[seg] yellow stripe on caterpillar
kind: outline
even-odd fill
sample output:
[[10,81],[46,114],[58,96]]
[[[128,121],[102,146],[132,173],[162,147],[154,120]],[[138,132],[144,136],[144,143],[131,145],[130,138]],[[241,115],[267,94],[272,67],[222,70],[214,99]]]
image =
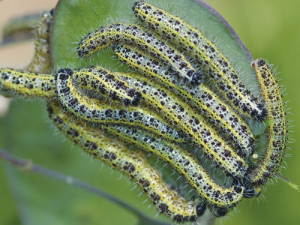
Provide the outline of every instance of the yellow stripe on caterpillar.
[[252,94],[241,81],[238,75],[227,58],[220,52],[213,42],[208,39],[197,29],[178,17],[143,1],[134,3],[133,10],[136,16],[143,22],[158,33],[178,47],[189,56],[207,73],[218,89],[233,107],[235,109],[239,112],[245,115],[261,121],[266,117],[266,110],[262,104]]
[[27,73],[29,72],[20,71],[7,68],[2,68],[4,69],[0,69],[0,79],[1,89],[4,90],[11,91],[15,93],[23,95],[26,98],[40,97],[45,98],[52,98],[56,96],[56,84],[55,77],[51,75],[45,74]]
[[73,80],[77,82],[80,87],[88,90],[93,91],[100,92],[104,96],[112,100],[116,101],[120,101],[126,106],[130,105],[135,106],[139,106],[141,99],[141,93],[136,91],[132,88],[129,88],[127,84],[123,81],[118,78],[114,73],[99,66],[92,66],[90,67],[74,70],[72,76]]
[[71,69],[62,69],[58,72],[57,79],[57,95],[64,107],[78,117],[90,122],[101,123],[117,123],[126,124],[139,127],[156,133],[163,136],[163,137],[178,141],[184,141],[181,134],[163,121],[159,116],[154,113],[149,113],[147,110],[135,107],[118,105],[117,106],[100,101],[97,99],[92,99],[84,95],[81,90],[76,87],[71,77],[73,72]]
[[197,85],[201,83],[201,79],[202,77],[186,59],[185,56],[172,47],[167,45],[166,41],[160,41],[156,36],[151,33],[147,32],[137,25],[133,24],[116,23],[114,24],[108,25],[88,34],[79,44],[77,49],[79,57],[85,57],[90,56],[98,51],[111,45],[115,43],[128,43],[133,44],[144,50],[148,51],[150,53],[155,57],[160,58],[164,63],[173,67],[176,72],[182,77],[186,79],[193,84]]

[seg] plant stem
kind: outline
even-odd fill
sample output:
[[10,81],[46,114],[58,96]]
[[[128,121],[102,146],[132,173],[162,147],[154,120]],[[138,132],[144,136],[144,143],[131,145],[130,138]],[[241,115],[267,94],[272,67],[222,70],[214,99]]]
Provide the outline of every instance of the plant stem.
[[0,148],[0,157],[5,160],[9,162],[15,166],[37,173],[62,181],[70,185],[73,185],[86,191],[94,194],[118,205],[125,209],[134,214],[138,217],[140,221],[139,223],[145,225],[171,225],[168,223],[154,220],[149,217],[134,207],[119,199],[111,195],[106,192],[101,190],[75,178],[58,172],[38,165],[33,164],[33,162],[29,160],[19,159],[5,151]]

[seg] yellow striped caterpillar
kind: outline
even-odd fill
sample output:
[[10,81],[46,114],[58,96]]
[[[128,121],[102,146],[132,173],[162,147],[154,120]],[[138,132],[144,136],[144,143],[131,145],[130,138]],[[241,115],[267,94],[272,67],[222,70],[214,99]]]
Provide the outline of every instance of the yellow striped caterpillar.
[[261,89],[261,94],[265,102],[268,113],[267,119],[270,125],[267,130],[268,139],[268,143],[263,161],[253,170],[249,176],[251,182],[255,184],[255,186],[261,186],[267,182],[271,178],[272,178],[279,169],[284,155],[287,142],[287,126],[286,115],[280,89],[275,78],[271,68],[264,59],[258,59],[251,63],[256,71],[257,76]]
[[43,13],[42,17],[38,23],[38,24],[35,30],[35,53],[33,58],[28,66],[23,69],[31,72],[42,71],[47,71],[51,66],[51,62],[50,47],[49,40],[50,30],[50,26],[52,21],[54,10],[49,11],[51,12],[47,12]]
[[22,71],[13,70],[13,69],[4,68],[0,70],[0,81],[1,89],[11,91],[15,93],[20,94],[27,98],[38,97],[49,98],[53,98],[57,95],[55,94],[56,88],[56,84],[55,77],[47,74],[42,74],[30,73]]
[[213,92],[205,85],[203,83],[198,86],[194,87],[178,79],[175,73],[171,68],[167,68],[153,57],[138,49],[134,49],[130,46],[125,44],[119,44],[114,46],[114,50],[116,54],[121,60],[132,68],[154,79],[158,82],[162,84],[171,91],[179,95],[186,103],[197,108],[200,113],[210,119],[214,125],[221,128],[234,141],[237,152],[240,156],[245,157],[252,155],[253,151],[254,137],[249,127],[238,114],[237,114]]
[[[138,184],[149,198],[158,210],[173,220],[177,222],[196,221],[197,217],[202,215],[205,210],[205,204],[192,202],[186,202],[184,198],[178,196],[177,192],[169,188],[162,179],[159,173],[147,163],[147,159],[142,152],[130,151],[126,148],[124,143],[117,139],[111,139],[107,137],[106,133],[99,129],[95,128],[81,120],[73,120],[71,113],[64,113],[61,109],[61,104],[54,101],[49,104],[48,108],[49,116],[53,120],[55,125],[73,142],[80,146],[83,150],[93,156],[94,158],[99,159],[106,164],[120,171]],[[86,129],[81,129],[83,127]]]
[[[51,61],[49,40],[50,26],[52,19],[54,10],[50,10],[52,11],[43,13],[41,18],[39,21],[35,30],[35,53],[33,58],[28,66],[23,69],[23,71],[19,71],[7,68],[0,69],[1,89],[6,90],[12,91],[15,93],[22,94],[24,97],[29,98],[35,97],[52,98],[56,96],[55,92],[56,88],[56,84],[54,76],[48,74],[44,74],[50,69]],[[15,27],[15,32],[18,32],[17,27]],[[36,74],[38,73],[44,73],[42,74]]]
[[207,73],[218,89],[231,105],[235,109],[241,113],[250,116],[255,119],[262,121],[265,117],[267,112],[265,108],[257,100],[241,81],[237,73],[228,60],[217,48],[214,43],[208,39],[196,28],[188,24],[180,18],[143,1],[134,3],[133,10],[136,16],[144,23],[178,47],[188,55]]
[[101,28],[87,35],[79,44],[77,49],[79,57],[86,57],[91,55],[98,51],[111,45],[115,43],[122,42],[134,44],[140,48],[150,53],[155,57],[157,57],[164,61],[168,65],[172,66],[178,74],[192,83],[197,85],[201,83],[202,75],[196,71],[190,63],[186,59],[184,55],[179,52],[174,48],[170,46],[165,42],[160,40],[154,35],[145,31],[140,27],[138,25],[132,24],[115,23]]
[[120,123],[130,125],[138,126],[143,129],[146,129],[168,138],[178,141],[183,141],[181,138],[181,134],[170,126],[164,123],[162,119],[158,116],[151,114],[146,110],[139,108],[129,106],[125,107],[120,105],[117,106],[100,101],[96,99],[92,99],[82,93],[82,91],[75,86],[71,77],[74,72],[70,69],[62,69],[58,72],[57,79],[57,94],[59,99],[63,105],[67,110],[71,112],[78,117],[83,119],[87,121],[98,123]]

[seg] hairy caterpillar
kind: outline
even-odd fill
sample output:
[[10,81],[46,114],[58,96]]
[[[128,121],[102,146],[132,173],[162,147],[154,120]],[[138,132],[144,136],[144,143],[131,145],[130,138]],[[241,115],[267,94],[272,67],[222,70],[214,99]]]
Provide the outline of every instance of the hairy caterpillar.
[[115,23],[101,28],[87,35],[79,44],[77,49],[79,57],[84,57],[89,56],[100,50],[118,42],[135,44],[140,48],[149,52],[154,56],[159,58],[164,61],[167,65],[171,65],[178,74],[192,83],[197,85],[201,83],[202,74],[196,71],[190,63],[186,60],[185,56],[172,47],[168,46],[166,42],[159,40],[156,36],[151,33],[147,32],[137,25],[131,24]]
[[145,101],[158,112],[162,115],[164,119],[170,122],[174,126],[181,130],[190,137],[193,142],[203,151],[206,156],[210,159],[226,173],[238,178],[243,178],[248,168],[248,166],[244,159],[237,155],[232,149],[208,123],[206,123],[203,117],[193,111],[189,106],[163,87],[159,87],[156,83],[145,77],[136,76],[130,73],[130,76],[122,75],[122,79],[128,83],[132,87],[141,92]]
[[243,157],[247,157],[253,154],[254,137],[249,127],[239,115],[238,115],[213,92],[205,85],[203,83],[198,86],[194,87],[182,81],[178,80],[172,69],[167,68],[153,57],[138,49],[134,49],[130,46],[125,44],[119,44],[114,46],[114,50],[116,54],[121,60],[132,68],[154,79],[158,82],[162,82],[166,88],[182,97],[185,102],[193,106],[195,106],[200,113],[210,119],[214,125],[221,128],[233,140],[236,145],[237,153]]
[[52,21],[54,10],[49,11],[51,12],[47,12],[43,13],[41,18],[35,30],[35,53],[33,58],[28,66],[23,69],[31,72],[42,71],[46,71],[51,67],[51,63],[50,46],[49,36],[50,34],[50,26]]
[[274,76],[271,67],[262,59],[258,59],[251,63],[256,72],[259,83],[261,87],[261,94],[265,102],[268,113],[267,119],[268,119],[270,125],[267,131],[268,137],[268,144],[263,161],[259,164],[255,170],[249,175],[251,182],[255,184],[255,186],[261,186],[266,183],[269,179],[273,177],[280,167],[281,162],[285,153],[285,150],[287,142],[287,126],[286,115],[280,89]]
[[142,152],[129,151],[120,140],[108,138],[105,133],[100,129],[95,128],[81,120],[72,120],[72,115],[69,113],[64,113],[61,109],[61,104],[54,101],[49,104],[48,108],[49,116],[53,120],[55,125],[71,140],[82,148],[86,152],[93,156],[94,158],[99,159],[108,165],[120,171],[138,184],[160,212],[176,222],[196,221],[196,218],[204,213],[205,207],[201,202],[197,204],[193,201],[187,202],[184,198],[180,197],[176,191],[170,189],[164,182],[158,172],[147,163],[147,160]]
[[0,69],[0,79],[1,89],[4,90],[12,91],[15,93],[21,94],[27,98],[37,97],[50,98],[54,98],[56,95],[55,90],[56,92],[56,84],[55,77],[47,74],[28,73],[28,72],[14,70],[12,69],[2,68],[4,69]]
[[182,19],[167,12],[152,5],[148,4],[143,1],[139,1],[134,4],[133,11],[138,18],[158,33],[177,46],[194,60],[209,76],[214,83],[215,83],[219,90],[232,106],[235,109],[241,113],[261,121],[265,118],[267,112],[263,105],[259,103],[257,99],[252,94],[245,86],[240,79],[237,73],[228,60],[217,48],[214,43],[205,37],[199,30],[188,24]]
[[219,208],[229,208],[234,206],[243,198],[243,189],[237,186],[228,188],[221,186],[215,182],[204,168],[200,165],[196,159],[183,150],[177,145],[171,143],[159,137],[137,129],[135,128],[116,125],[106,125],[105,127],[108,131],[117,135],[126,141],[134,144],[142,149],[153,153],[172,165],[175,169],[184,175],[190,184],[202,198],[204,198],[207,203]]
[[124,81],[120,80],[114,73],[99,66],[91,66],[93,67],[84,68],[77,70],[73,70],[72,79],[77,82],[80,87],[88,90],[92,90],[98,92],[112,100],[117,100],[122,101],[125,106],[131,105],[134,106],[139,106],[141,99],[141,92],[136,92],[133,88],[129,88]]
[[120,105],[116,106],[102,102],[96,99],[91,99],[83,94],[81,90],[74,85],[71,77],[73,72],[71,69],[63,69],[58,72],[57,79],[57,95],[64,107],[78,117],[88,121],[99,123],[120,123],[130,125],[139,126],[140,128],[149,130],[165,137],[171,139],[178,141],[185,141],[181,138],[181,134],[175,130],[170,126],[164,123],[162,119],[158,116],[154,116],[146,110],[139,108],[129,106],[125,107]]
[[[49,74],[44,74],[49,70],[51,66],[51,61],[49,40],[50,26],[52,21],[54,10],[50,10],[52,11],[43,13],[41,18],[38,23],[35,29],[35,51],[34,56],[29,65],[24,68],[23,71],[19,71],[12,69],[6,68],[0,69],[1,82],[1,89],[6,90],[12,91],[16,93],[21,94],[25,97],[29,98],[35,97],[52,98],[56,96],[55,92],[56,88],[56,84],[54,76]],[[14,26],[15,33],[23,29],[22,27]],[[37,20],[35,15],[33,20]],[[29,17],[31,22],[31,17]],[[41,73],[43,74],[36,74]]]

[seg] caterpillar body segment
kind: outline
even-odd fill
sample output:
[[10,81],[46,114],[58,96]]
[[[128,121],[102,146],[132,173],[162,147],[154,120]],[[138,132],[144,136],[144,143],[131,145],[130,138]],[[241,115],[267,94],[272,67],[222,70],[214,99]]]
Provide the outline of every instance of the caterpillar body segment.
[[132,143],[146,151],[151,152],[170,164],[178,171],[183,174],[190,184],[202,198],[204,198],[206,203],[212,205],[216,208],[228,208],[233,207],[243,198],[243,188],[239,187],[224,187],[218,184],[214,181],[203,167],[199,165],[198,161],[196,160],[185,151],[180,148],[179,146],[166,141],[158,136],[128,126],[112,125],[106,125],[105,128],[110,132],[119,136],[119,137],[127,142]]
[[23,95],[26,98],[40,97],[48,99],[53,98],[56,96],[55,90],[56,92],[56,84],[55,77],[51,75],[46,74],[42,74],[30,73],[7,68],[2,68],[4,69],[0,69],[0,81],[1,89],[4,90],[11,91],[15,93]]
[[223,130],[232,139],[235,144],[237,153],[243,157],[247,157],[253,154],[254,137],[249,127],[240,116],[231,109],[231,107],[226,104],[213,92],[205,85],[203,83],[198,86],[194,87],[188,83],[184,82],[177,77],[172,69],[168,68],[151,56],[147,55],[147,53],[138,49],[134,49],[130,46],[126,44],[117,44],[114,50],[118,58],[135,70],[136,70],[155,80],[159,83],[163,83],[164,86],[174,93],[179,95],[184,101],[197,109],[200,113],[211,121],[215,125]]
[[213,42],[208,39],[197,29],[178,17],[143,1],[139,1],[134,4],[133,10],[137,18],[168,40],[177,46],[189,56],[194,59],[197,64],[207,73],[218,89],[231,105],[237,111],[256,120],[263,121],[267,112],[263,105],[252,94],[241,81],[238,75],[227,58],[220,52]]
[[133,89],[128,87],[124,81],[120,80],[114,73],[99,66],[95,66],[91,67],[73,70],[72,79],[76,81],[81,88],[98,92],[112,100],[116,101],[120,101],[126,106],[130,105],[134,106],[138,106],[141,101],[141,93],[137,92]]
[[164,88],[156,85],[156,83],[145,77],[136,76],[132,74],[121,76],[123,80],[127,82],[129,85],[142,93],[144,101],[152,107],[156,112],[160,112],[161,116],[171,124],[179,129],[191,138],[191,139],[204,153],[211,160],[226,173],[237,178],[243,178],[247,171],[248,166],[244,159],[235,153],[231,147],[227,145],[226,141],[222,139],[218,133],[198,114],[186,104],[173,94]]
[[49,11],[51,12],[47,12],[43,13],[41,18],[35,30],[35,53],[33,58],[28,66],[23,69],[32,72],[38,72],[43,71],[43,73],[48,72],[49,68],[51,68],[51,64],[50,45],[50,28],[53,18],[53,10]]
[[186,79],[193,84],[199,85],[201,82],[202,75],[196,71],[192,65],[188,62],[184,55],[179,52],[174,48],[170,46],[164,41],[160,41],[156,36],[151,33],[147,32],[142,28],[134,24],[130,24],[116,23],[101,28],[89,34],[79,43],[78,48],[78,55],[81,57],[87,57],[95,53],[100,50],[109,46],[116,43],[127,43],[132,44],[150,53],[155,57],[159,58],[167,65],[172,66],[177,73],[182,77]]
[[92,99],[82,93],[80,89],[76,87],[71,77],[73,72],[71,69],[63,69],[58,72],[57,79],[57,95],[64,107],[78,117],[90,122],[101,123],[119,123],[134,126],[138,126],[142,129],[145,129],[156,133],[163,136],[163,137],[178,141],[185,141],[180,133],[164,122],[159,116],[154,113],[150,113],[145,109],[135,107],[118,105],[117,106],[100,101],[96,99]]
[[270,178],[272,178],[279,169],[284,156],[287,142],[288,133],[287,126],[286,115],[281,93],[280,89],[270,65],[268,65],[264,59],[258,59],[251,63],[256,71],[257,76],[261,89],[261,94],[265,102],[268,113],[267,118],[270,124],[267,131],[268,137],[268,142],[263,161],[259,163],[257,167],[249,176],[251,182],[255,184],[255,186],[261,186],[265,184]]
[[95,158],[100,160],[111,167],[123,173],[140,186],[144,192],[159,211],[161,213],[177,223],[191,221],[196,221],[197,217],[200,216],[201,211],[198,203],[192,201],[188,202],[175,191],[169,188],[162,179],[159,173],[147,163],[147,159],[143,153],[134,151],[130,151],[126,148],[126,144],[117,139],[110,139],[105,132],[90,125],[81,120],[72,120],[72,115],[69,113],[64,113],[61,109],[61,104],[54,101],[53,100],[48,107],[49,114],[54,123],[70,140],[78,145],[86,152]]

